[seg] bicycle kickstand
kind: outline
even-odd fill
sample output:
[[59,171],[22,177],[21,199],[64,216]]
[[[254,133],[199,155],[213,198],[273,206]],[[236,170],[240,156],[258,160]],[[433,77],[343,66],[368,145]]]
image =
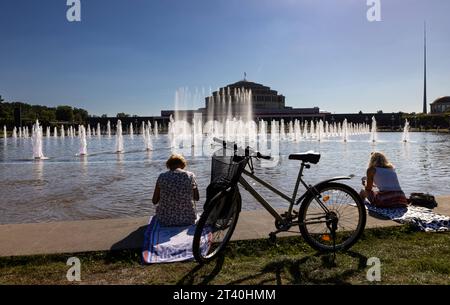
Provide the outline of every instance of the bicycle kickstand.
[[331,232],[333,243],[333,260],[337,259],[336,258],[336,233],[337,227],[335,223],[333,222],[332,224],[332,228]]
[[276,246],[276,241],[277,239],[276,234],[280,232],[281,231],[277,231],[269,233],[269,239],[270,243],[275,244]]

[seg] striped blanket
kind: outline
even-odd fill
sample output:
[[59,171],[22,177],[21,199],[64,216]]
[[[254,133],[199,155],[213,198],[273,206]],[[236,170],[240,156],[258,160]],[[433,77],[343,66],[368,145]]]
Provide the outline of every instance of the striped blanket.
[[[195,225],[179,227],[162,227],[156,217],[150,217],[148,226],[145,232],[142,254],[143,262],[148,264],[157,263],[166,263],[193,260],[192,245],[196,226]],[[206,247],[210,246],[207,244],[208,238],[202,238],[202,247]]]
[[394,221],[405,224],[411,224],[416,227],[421,231],[430,232],[441,232],[450,231],[450,217],[434,213],[432,210],[422,207],[415,206],[411,205],[407,207],[401,208],[382,208],[376,207],[372,205],[366,201],[366,206],[369,211],[376,214]]

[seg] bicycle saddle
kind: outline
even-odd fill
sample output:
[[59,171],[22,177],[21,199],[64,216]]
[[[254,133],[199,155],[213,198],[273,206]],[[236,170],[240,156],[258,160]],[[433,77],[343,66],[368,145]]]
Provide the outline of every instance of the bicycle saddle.
[[289,157],[290,160],[298,160],[309,163],[316,164],[319,162],[321,155],[318,153],[314,153],[316,152],[308,151],[310,152],[300,153],[290,154]]

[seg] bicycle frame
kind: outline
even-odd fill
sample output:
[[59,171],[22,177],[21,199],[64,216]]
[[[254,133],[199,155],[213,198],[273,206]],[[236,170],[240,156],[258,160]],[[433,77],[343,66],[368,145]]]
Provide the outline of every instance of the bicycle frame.
[[[257,177],[254,173],[252,160],[250,157],[248,163],[251,171],[249,171],[244,167],[243,173],[285,200],[289,202],[289,207],[287,213],[280,214],[241,176],[238,181],[244,188],[247,191],[274,217],[276,221],[281,222],[287,219],[290,220],[294,219],[293,206],[301,203],[308,194],[312,194],[325,213],[328,213],[329,211],[325,204],[320,199],[316,190],[316,186],[325,183],[338,180],[350,179],[353,177],[337,177],[321,182],[315,186],[307,185],[303,179],[302,180],[304,168],[308,168],[311,166],[302,162],[301,164],[292,196],[283,193],[270,184]],[[297,196],[300,183],[305,187],[306,191],[302,196],[297,199]]]

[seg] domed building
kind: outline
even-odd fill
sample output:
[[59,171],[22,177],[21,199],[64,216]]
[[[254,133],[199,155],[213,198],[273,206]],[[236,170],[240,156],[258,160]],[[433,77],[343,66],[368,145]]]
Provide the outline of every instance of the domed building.
[[444,113],[448,111],[450,111],[450,96],[444,96],[446,97],[441,97],[437,99],[432,103],[431,104],[431,113],[435,113],[433,114],[440,113]]
[[269,87],[264,85],[253,82],[248,81],[245,79],[221,88],[217,91],[213,92],[211,96],[205,98],[206,109],[212,106],[212,103],[217,103],[221,100],[220,97],[222,95],[229,96],[232,103],[236,103],[239,102],[238,93],[242,90],[251,90],[251,101],[254,109],[285,109],[285,97]]
[[[282,119],[289,121],[294,119],[307,120],[324,120],[328,112],[320,111],[320,107],[313,107],[297,108],[286,106],[285,100],[285,96],[267,86],[247,80],[244,76],[244,79],[225,86],[220,88],[216,91],[212,92],[210,96],[205,97],[205,107],[194,110],[180,110],[176,111],[179,116],[191,121],[195,113],[202,114],[203,119],[212,120],[212,119],[221,121],[227,118],[235,117],[237,118],[258,120],[262,119],[267,120],[278,120]],[[161,117],[168,118],[175,115],[175,110],[161,110]]]

